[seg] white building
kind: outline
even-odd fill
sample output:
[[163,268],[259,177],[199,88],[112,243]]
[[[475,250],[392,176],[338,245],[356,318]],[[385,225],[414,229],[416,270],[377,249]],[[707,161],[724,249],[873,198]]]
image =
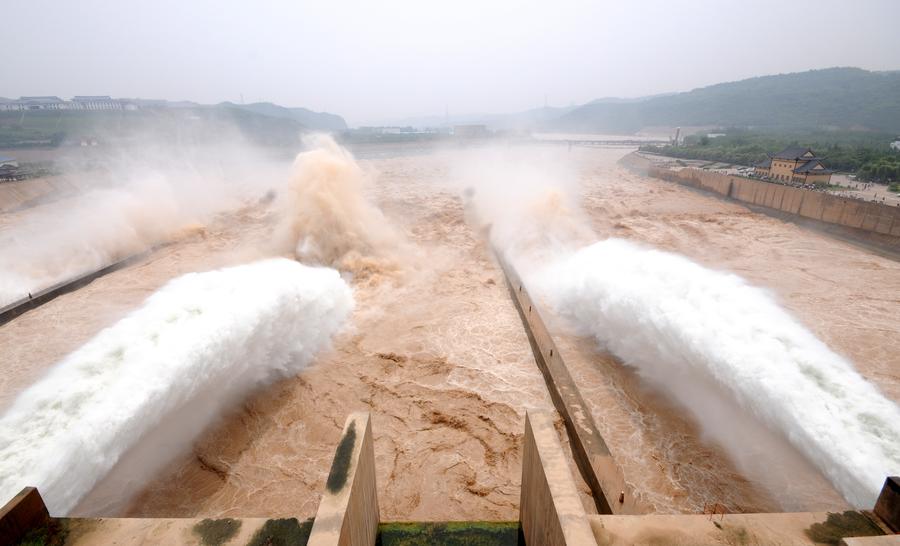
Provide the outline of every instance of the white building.
[[75,96],[69,104],[69,109],[78,110],[100,111],[105,110],[120,110],[124,109],[123,102],[107,96]]
[[76,96],[69,102],[55,96],[30,96],[28,97],[21,97],[17,100],[6,102],[0,102],[0,111],[60,110],[97,111],[136,110],[140,107],[136,102],[114,99],[109,96]]
[[22,96],[18,100],[2,103],[0,103],[0,110],[11,111],[40,110],[60,110],[65,109],[66,102],[60,98],[55,96]]

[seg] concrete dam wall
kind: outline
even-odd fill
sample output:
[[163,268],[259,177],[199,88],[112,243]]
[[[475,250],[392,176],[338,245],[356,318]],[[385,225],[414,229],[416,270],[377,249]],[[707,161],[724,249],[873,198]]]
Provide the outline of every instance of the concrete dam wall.
[[767,182],[692,168],[686,168],[676,171],[654,166],[639,156],[632,154],[623,159],[623,165],[643,171],[650,176],[709,191],[741,202],[777,210],[806,218],[874,233],[894,238],[892,245],[900,249],[900,208],[877,203],[863,201]]

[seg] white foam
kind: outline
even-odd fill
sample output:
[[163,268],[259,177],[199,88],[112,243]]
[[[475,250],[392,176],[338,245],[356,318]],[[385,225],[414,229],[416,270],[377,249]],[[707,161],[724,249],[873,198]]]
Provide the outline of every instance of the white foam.
[[685,405],[714,437],[733,450],[748,448],[748,440],[717,413],[716,398],[736,402],[743,410],[782,435],[823,472],[850,503],[861,508],[871,508],[886,476],[900,474],[900,409],[860,375],[849,362],[832,351],[779,306],[765,291],[747,285],[740,277],[707,269],[680,256],[644,248],[622,240],[610,239],[592,245],[549,267],[533,278],[538,290],[556,309],[645,377]]
[[[147,433],[166,440],[145,457],[152,466],[190,445],[192,439],[211,423],[222,410],[257,388],[301,371],[343,325],[354,305],[351,290],[334,269],[308,267],[287,259],[272,259],[225,269],[185,275],[168,283],[139,308],[58,363],[44,378],[22,393],[0,421],[0,498],[11,498],[24,486],[38,486],[52,514],[65,515]],[[160,434],[158,429],[163,423],[167,430]]]

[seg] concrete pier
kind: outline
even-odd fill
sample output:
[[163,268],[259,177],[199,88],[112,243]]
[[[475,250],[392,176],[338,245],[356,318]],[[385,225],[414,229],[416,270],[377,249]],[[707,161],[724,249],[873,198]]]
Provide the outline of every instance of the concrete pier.
[[347,418],[326,484],[326,489],[320,502],[308,542],[309,546],[374,546],[379,522],[379,510],[376,488],[374,451],[370,415],[366,413],[353,413]]
[[0,509],[0,546],[10,546],[19,542],[31,529],[45,525],[49,520],[49,514],[44,502],[36,487],[26,487]]
[[873,511],[893,532],[900,533],[900,477],[894,476],[886,479]]
[[526,416],[520,508],[520,520],[526,544],[533,545],[556,546],[595,545],[588,519],[583,507],[555,429],[552,415],[545,412],[528,412]]

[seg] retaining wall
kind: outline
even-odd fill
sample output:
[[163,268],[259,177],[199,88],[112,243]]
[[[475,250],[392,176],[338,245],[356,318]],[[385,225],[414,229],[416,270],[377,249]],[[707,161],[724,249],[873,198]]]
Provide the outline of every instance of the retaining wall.
[[87,188],[87,184],[83,181],[79,181],[59,176],[46,177],[13,182],[0,182],[0,214],[22,208],[26,208],[38,202],[72,194]]
[[686,168],[676,171],[638,163],[635,159],[623,162],[627,166],[644,169],[648,175],[708,191],[743,202],[773,209],[827,223],[900,238],[900,207],[861,201],[814,191],[692,168]]

